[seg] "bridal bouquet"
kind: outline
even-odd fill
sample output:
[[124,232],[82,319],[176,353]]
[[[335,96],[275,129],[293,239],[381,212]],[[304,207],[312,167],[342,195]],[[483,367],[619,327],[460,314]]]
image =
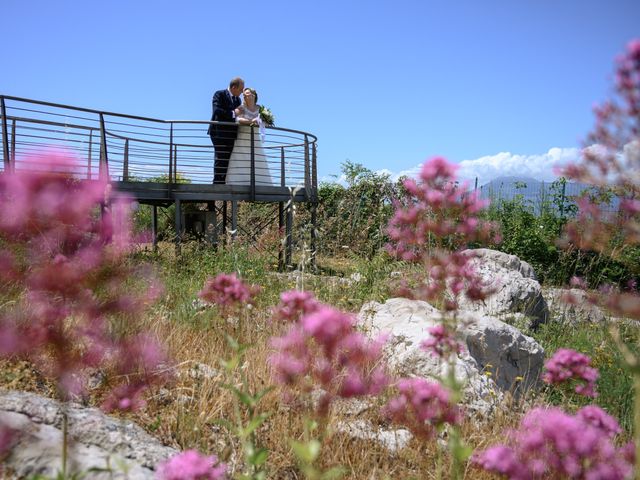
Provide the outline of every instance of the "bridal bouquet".
[[274,117],[270,109],[261,105],[259,107],[259,112],[260,118],[265,126],[269,127],[273,127],[275,125],[274,118]]

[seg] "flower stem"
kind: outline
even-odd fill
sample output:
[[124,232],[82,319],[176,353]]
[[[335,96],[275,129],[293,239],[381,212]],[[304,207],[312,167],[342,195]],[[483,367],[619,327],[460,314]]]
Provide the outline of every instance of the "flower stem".
[[640,469],[636,467],[640,461],[640,372],[634,369],[633,373],[634,383],[634,437],[635,447],[636,469],[636,478],[640,478]]
[[68,418],[66,410],[63,410],[62,414],[63,416],[62,433],[63,437],[62,448],[62,478],[66,478],[66,473],[68,450]]

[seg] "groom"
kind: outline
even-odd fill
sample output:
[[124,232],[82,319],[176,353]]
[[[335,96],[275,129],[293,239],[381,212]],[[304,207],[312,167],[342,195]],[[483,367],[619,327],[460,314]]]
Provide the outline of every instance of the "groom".
[[[237,135],[237,125],[209,125],[208,133],[214,146],[215,153],[214,164],[214,184],[224,184],[229,161],[235,142]],[[212,114],[211,121],[228,122],[235,122],[235,115],[234,111],[241,103],[239,96],[244,89],[244,79],[237,77],[230,81],[228,89],[216,91],[213,96],[212,103]]]

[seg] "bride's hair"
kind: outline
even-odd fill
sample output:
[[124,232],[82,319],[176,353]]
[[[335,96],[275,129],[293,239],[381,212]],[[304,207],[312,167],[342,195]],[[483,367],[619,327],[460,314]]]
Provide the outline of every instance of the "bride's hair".
[[255,89],[246,87],[244,90],[248,90],[254,95],[255,99],[255,103],[257,104],[258,99],[258,95]]

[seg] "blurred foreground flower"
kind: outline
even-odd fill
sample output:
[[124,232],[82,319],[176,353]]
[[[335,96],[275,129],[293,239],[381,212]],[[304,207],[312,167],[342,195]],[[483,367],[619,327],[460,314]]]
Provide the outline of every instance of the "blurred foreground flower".
[[226,473],[227,465],[220,462],[215,455],[209,456],[205,456],[194,450],[188,450],[175,456],[158,466],[157,475],[158,480],[223,480],[227,478]]
[[614,439],[620,429],[615,419],[596,406],[591,406],[580,409],[574,417],[556,408],[536,408],[527,413],[521,423],[519,430],[508,432],[506,445],[498,445],[474,455],[473,461],[483,469],[513,480],[525,480],[551,478],[624,480],[630,478],[633,472],[634,454],[633,442],[621,447],[615,446]]
[[[19,356],[34,362],[57,383],[58,397],[64,400],[83,393],[87,367],[113,367],[128,382],[114,388],[122,389],[131,382],[138,383],[140,389],[161,378],[153,372],[163,355],[159,354],[142,362],[135,355],[129,335],[140,329],[135,321],[146,307],[157,298],[159,290],[148,270],[131,266],[127,259],[130,235],[130,225],[127,199],[111,195],[110,186],[106,180],[80,181],[75,173],[81,168],[75,161],[63,155],[49,154],[21,161],[23,168],[13,173],[0,175],[0,260],[3,267],[0,278],[5,293],[16,300],[6,304],[0,314],[0,356],[9,357]],[[147,336],[144,340],[144,351],[161,351],[155,339]]]

